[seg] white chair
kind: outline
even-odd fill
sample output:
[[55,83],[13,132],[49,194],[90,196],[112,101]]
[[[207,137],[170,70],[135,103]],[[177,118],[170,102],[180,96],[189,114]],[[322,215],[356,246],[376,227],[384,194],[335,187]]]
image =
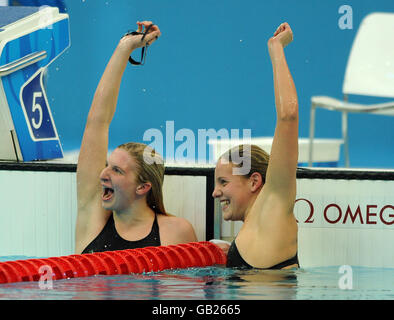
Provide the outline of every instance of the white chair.
[[315,131],[315,113],[317,108],[322,108],[330,110],[342,112],[342,134],[344,145],[345,166],[349,167],[350,163],[349,158],[348,125],[347,126],[348,113],[367,113],[394,116],[394,102],[382,103],[367,105],[347,102],[349,94],[377,97],[394,98],[394,13],[379,13],[375,12],[368,15],[362,20],[351,49],[346,69],[342,90],[344,97],[343,101],[327,96],[312,96],[311,101],[310,130],[309,143],[309,166],[312,166],[313,160],[313,143]]

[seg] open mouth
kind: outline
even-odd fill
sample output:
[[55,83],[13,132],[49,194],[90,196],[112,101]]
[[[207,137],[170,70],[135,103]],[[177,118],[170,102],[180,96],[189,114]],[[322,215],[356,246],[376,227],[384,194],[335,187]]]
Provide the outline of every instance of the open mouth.
[[222,210],[225,210],[229,205],[230,201],[228,200],[221,200],[220,202]]
[[113,195],[114,191],[112,188],[104,187],[103,186],[102,199],[103,201],[107,201],[111,199]]

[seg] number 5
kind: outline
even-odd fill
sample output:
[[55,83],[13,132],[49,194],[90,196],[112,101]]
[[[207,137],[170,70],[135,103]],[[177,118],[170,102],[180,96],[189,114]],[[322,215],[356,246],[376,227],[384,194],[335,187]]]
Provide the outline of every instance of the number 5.
[[42,122],[43,118],[43,114],[41,105],[38,103],[36,103],[36,99],[42,97],[42,92],[34,92],[33,95],[33,102],[32,111],[33,113],[37,111],[39,112],[39,120],[37,124],[34,117],[33,119],[32,117],[32,124],[35,130],[41,127]]

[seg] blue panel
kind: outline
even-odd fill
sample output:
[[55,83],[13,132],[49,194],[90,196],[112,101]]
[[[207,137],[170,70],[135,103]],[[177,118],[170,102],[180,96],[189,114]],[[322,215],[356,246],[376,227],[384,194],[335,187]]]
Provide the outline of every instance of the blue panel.
[[0,59],[0,65],[4,65],[34,52],[46,50],[47,54],[47,58],[9,75],[5,77],[1,78],[8,103],[24,161],[43,160],[63,157],[62,149],[51,114],[50,107],[47,100],[42,79],[47,66],[65,50],[70,44],[68,19],[64,19],[56,23],[49,28],[41,29],[11,41],[6,44],[2,52]]
[[[325,162],[316,162],[312,163],[312,167],[338,167],[338,161],[329,161]],[[308,167],[308,163],[306,162],[302,162],[297,164],[299,165],[297,166],[302,167]]]
[[0,28],[1,28],[17,21],[33,14],[37,12],[40,9],[37,7],[6,7],[0,6]]
[[31,6],[36,7],[45,6],[43,5],[54,7],[58,7],[60,12],[64,13],[67,9],[63,0],[10,0],[9,3],[10,5],[14,5]]
[[27,122],[30,134],[33,141],[44,141],[57,138],[57,136],[53,121],[51,116],[48,103],[45,94],[44,88],[42,84],[42,79],[43,73],[41,68],[40,71],[27,82],[22,88],[20,98],[26,121]]

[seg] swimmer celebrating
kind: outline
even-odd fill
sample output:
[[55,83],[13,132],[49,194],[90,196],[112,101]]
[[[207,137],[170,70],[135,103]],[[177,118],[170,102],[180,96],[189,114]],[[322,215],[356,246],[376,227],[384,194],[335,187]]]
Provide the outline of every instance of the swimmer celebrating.
[[[89,112],[78,159],[77,172],[77,184],[78,212],[76,226],[76,237],[75,250],[76,254],[138,248],[149,246],[172,245],[197,241],[193,227],[186,219],[170,215],[165,211],[163,202],[162,187],[164,176],[164,168],[161,156],[144,144],[136,143],[126,143],[116,148],[107,160],[109,127],[115,112],[122,77],[128,63],[131,53],[136,49],[150,45],[158,39],[161,34],[158,26],[149,21],[137,22],[139,34],[128,34],[121,39],[110,60],[99,83]],[[148,162],[143,158],[147,151],[151,158],[158,160]]]
[[[260,148],[254,145],[242,145],[231,149],[221,156],[215,169],[215,188],[212,196],[221,201],[223,215],[225,220],[240,221],[244,222],[241,229],[229,248],[222,248],[228,251],[227,267],[248,268],[275,269],[291,268],[299,266],[297,254],[297,235],[298,229],[295,217],[293,212],[296,194],[296,172],[298,160],[298,101],[295,86],[285,58],[284,49],[293,39],[293,33],[288,23],[282,23],[268,42],[268,48],[273,68],[273,72],[277,121],[270,156]],[[235,174],[233,169],[240,169],[240,164],[235,161],[236,156],[239,160],[247,156],[250,161],[250,169],[245,175]]]

